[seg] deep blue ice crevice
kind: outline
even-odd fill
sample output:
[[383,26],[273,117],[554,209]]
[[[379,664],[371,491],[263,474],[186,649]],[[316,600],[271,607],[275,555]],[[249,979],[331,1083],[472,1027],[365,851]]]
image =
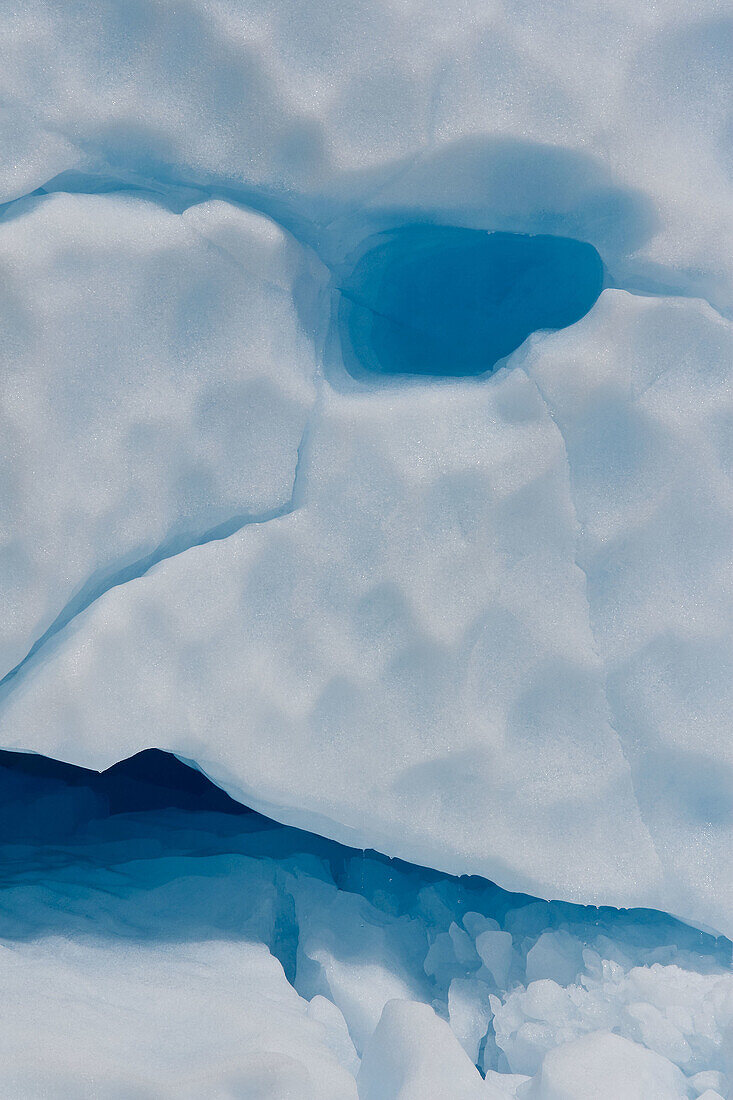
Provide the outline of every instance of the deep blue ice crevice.
[[338,280],[338,325],[345,365],[351,374],[359,378],[364,372],[391,375],[474,376],[491,370],[536,331],[562,329],[581,319],[593,306],[604,286],[604,265],[594,246],[568,237],[495,232],[426,224],[407,226],[376,234],[365,241]]
[[[546,901],[507,891],[477,876],[456,877],[368,851],[361,851],[271,820],[235,802],[200,774],[165,752],[150,748],[100,773],[32,754],[0,751],[0,854],[4,868],[0,894],[0,946],[22,951],[53,937],[62,937],[71,950],[94,943],[109,951],[144,944],[150,950],[212,942],[226,943],[227,958],[237,966],[237,945],[262,943],[280,960],[288,980],[303,998],[325,997],[342,1013],[358,1053],[362,1052],[386,1002],[398,994],[432,1006],[450,1025],[471,1061],[483,1072],[535,1074],[545,1051],[602,1026],[653,1049],[668,1043],[672,1017],[681,1039],[670,1055],[688,1076],[701,1071],[726,1072],[725,1030],[730,1016],[722,995],[730,981],[731,944],[652,910],[618,910]],[[44,985],[43,1001],[72,1003],[73,992]],[[690,1011],[674,1018],[681,982]],[[705,1032],[697,1033],[695,1010],[706,1003]],[[640,1038],[636,1018],[648,1021]]]

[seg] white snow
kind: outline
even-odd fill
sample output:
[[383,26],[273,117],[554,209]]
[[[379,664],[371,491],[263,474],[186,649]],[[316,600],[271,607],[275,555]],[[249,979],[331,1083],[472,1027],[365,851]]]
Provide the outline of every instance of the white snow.
[[438,1018],[429,1006],[406,1001],[392,1000],[385,1007],[378,1025],[363,1056],[358,1078],[360,1100],[422,1100],[427,1096],[450,1096],[458,1100],[481,1100],[484,1091],[481,1077],[466,1056],[447,1024]]
[[588,1037],[565,1044],[549,1053],[544,1060],[539,1075],[524,1094],[530,1100],[586,1100],[592,1096],[596,1100],[617,1100],[620,1096],[627,1100],[686,1100],[687,1090],[682,1074],[664,1059],[623,1038],[608,1032],[599,1031]]
[[51,936],[32,942],[0,946],[0,987],[6,1010],[0,1041],[0,1088],[6,1097],[77,1097],[81,1100],[155,1100],[166,1097],[196,1100],[208,1096],[311,1100],[357,1100],[356,1081],[331,1052],[333,1025],[314,1019],[307,1002],[298,996],[286,980],[281,967],[262,944],[219,942],[184,944],[77,943]]
[[[729,929],[733,902],[733,743],[728,733],[733,704],[733,471],[731,448],[733,420],[733,327],[703,303],[639,298],[618,292],[605,292],[589,315],[570,330],[530,342],[523,365],[540,389],[564,439],[579,533],[576,556],[585,575],[590,624],[604,672],[610,720],[631,767],[636,800],[674,893],[665,906],[724,930]],[[694,911],[682,897],[695,899]]]
[[3,271],[0,412],[2,443],[2,526],[0,538],[0,678],[20,662],[71,601],[144,557],[182,549],[219,525],[284,508],[290,504],[299,445],[314,398],[315,354],[311,336],[303,330],[294,296],[297,281],[310,266],[316,288],[319,278],[297,244],[266,218],[217,201],[198,205],[179,215],[131,194],[110,196],[55,194],[18,203],[0,230],[0,267]]

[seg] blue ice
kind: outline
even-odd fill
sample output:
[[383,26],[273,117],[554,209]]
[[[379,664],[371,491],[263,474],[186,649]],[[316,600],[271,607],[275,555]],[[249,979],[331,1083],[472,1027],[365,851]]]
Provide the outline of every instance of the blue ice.
[[[146,958],[169,957],[169,945],[229,944],[236,956],[236,944],[263,944],[279,961],[288,980],[303,999],[332,1003],[335,1020],[345,1021],[342,1055],[349,1072],[354,1072],[386,1003],[397,993],[430,1006],[448,1023],[480,1073],[532,1076],[559,1037],[595,1029],[599,1016],[615,1022],[618,1034],[638,1036],[635,1019],[657,1019],[684,979],[691,1002],[730,970],[731,945],[657,912],[587,907],[512,894],[479,877],[454,877],[367,851],[359,851],[273,821],[234,802],[199,773],[169,754],[149,749],[100,773],[34,755],[0,752],[1,859],[4,872],[0,896],[0,939],[7,949],[37,952],[47,943],[110,945],[129,953],[144,947]],[[714,1073],[722,1081],[726,1068],[725,1036],[712,1017],[705,1037],[681,1034],[677,1060],[687,1074]],[[107,1007],[100,1028],[127,1026],[116,1005]],[[668,1024],[644,1031],[651,1048],[669,1033]],[[111,1075],[130,1086],[129,1066],[119,1065]],[[46,999],[69,996],[49,978]],[[529,1019],[534,1039],[522,1026]]]
[[413,225],[374,235],[362,246],[349,274],[341,281],[339,320],[346,363],[353,374],[363,370],[387,374],[470,376],[489,371],[536,330],[565,328],[582,318],[592,308],[604,284],[604,267],[597,250],[588,243],[560,236],[519,234],[430,225]]

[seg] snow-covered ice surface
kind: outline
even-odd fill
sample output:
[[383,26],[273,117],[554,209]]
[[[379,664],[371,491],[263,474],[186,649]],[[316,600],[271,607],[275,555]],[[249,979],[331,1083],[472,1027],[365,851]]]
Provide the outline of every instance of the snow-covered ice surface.
[[534,339],[489,378],[368,388],[322,384],[299,464],[300,500],[288,513],[171,557],[140,579],[113,588],[82,613],[9,695],[0,716],[3,743],[98,768],[153,744],[192,760],[236,797],[298,826],[456,873],[480,873],[508,888],[581,902],[656,907],[727,933],[732,927],[733,762],[729,732],[733,655],[731,570],[733,496],[726,442],[733,414],[731,325],[697,301],[643,298],[607,289],[586,318],[568,330]]
[[249,517],[274,515],[290,506],[298,449],[314,399],[315,355],[299,316],[298,278],[308,265],[297,244],[269,220],[222,202],[204,203],[178,214],[130,194],[102,196],[58,194],[19,202],[6,217],[1,234],[3,369],[1,405],[3,537],[0,553],[3,617],[0,638],[0,668],[5,676],[60,617],[68,618],[112,583],[135,576],[153,562],[210,536],[224,537]]
[[63,171],[152,179],[160,190],[179,186],[223,188],[255,205],[271,205],[293,220],[364,219],[382,212],[436,211],[455,224],[476,223],[482,228],[566,232],[598,246],[618,278],[654,283],[731,305],[733,214],[731,168],[731,8],[724,0],[690,0],[683,8],[666,0],[593,0],[581,5],[562,0],[462,0],[439,7],[416,0],[376,0],[347,6],[330,0],[187,0],[173,5],[163,0],[27,0],[10,9],[4,22],[6,60],[0,80],[4,138],[3,198],[22,196]]
[[[244,853],[245,815],[135,819],[94,815],[94,795],[52,792],[48,828],[36,780],[7,791],[0,812],[8,863],[5,1001],[15,1006],[4,1036],[5,1095],[336,1097],[528,1097],[537,1100],[727,1096],[733,1040],[728,954],[713,936],[733,933],[733,9],[726,1],[576,3],[375,0],[349,7],[322,0],[27,0],[4,13],[0,81],[0,745],[100,770],[153,745],[191,763],[234,798],[278,820]],[[334,844],[384,853],[357,857]]]

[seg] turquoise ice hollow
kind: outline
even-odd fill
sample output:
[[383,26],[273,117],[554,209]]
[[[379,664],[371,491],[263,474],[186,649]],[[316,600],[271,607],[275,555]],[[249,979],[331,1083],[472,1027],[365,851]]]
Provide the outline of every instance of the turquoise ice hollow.
[[491,371],[534,331],[563,329],[581,319],[593,306],[604,285],[604,265],[593,245],[567,237],[494,232],[434,225],[413,225],[376,234],[363,244],[339,286],[338,322],[346,368],[355,376],[368,372],[390,375],[471,376]]

